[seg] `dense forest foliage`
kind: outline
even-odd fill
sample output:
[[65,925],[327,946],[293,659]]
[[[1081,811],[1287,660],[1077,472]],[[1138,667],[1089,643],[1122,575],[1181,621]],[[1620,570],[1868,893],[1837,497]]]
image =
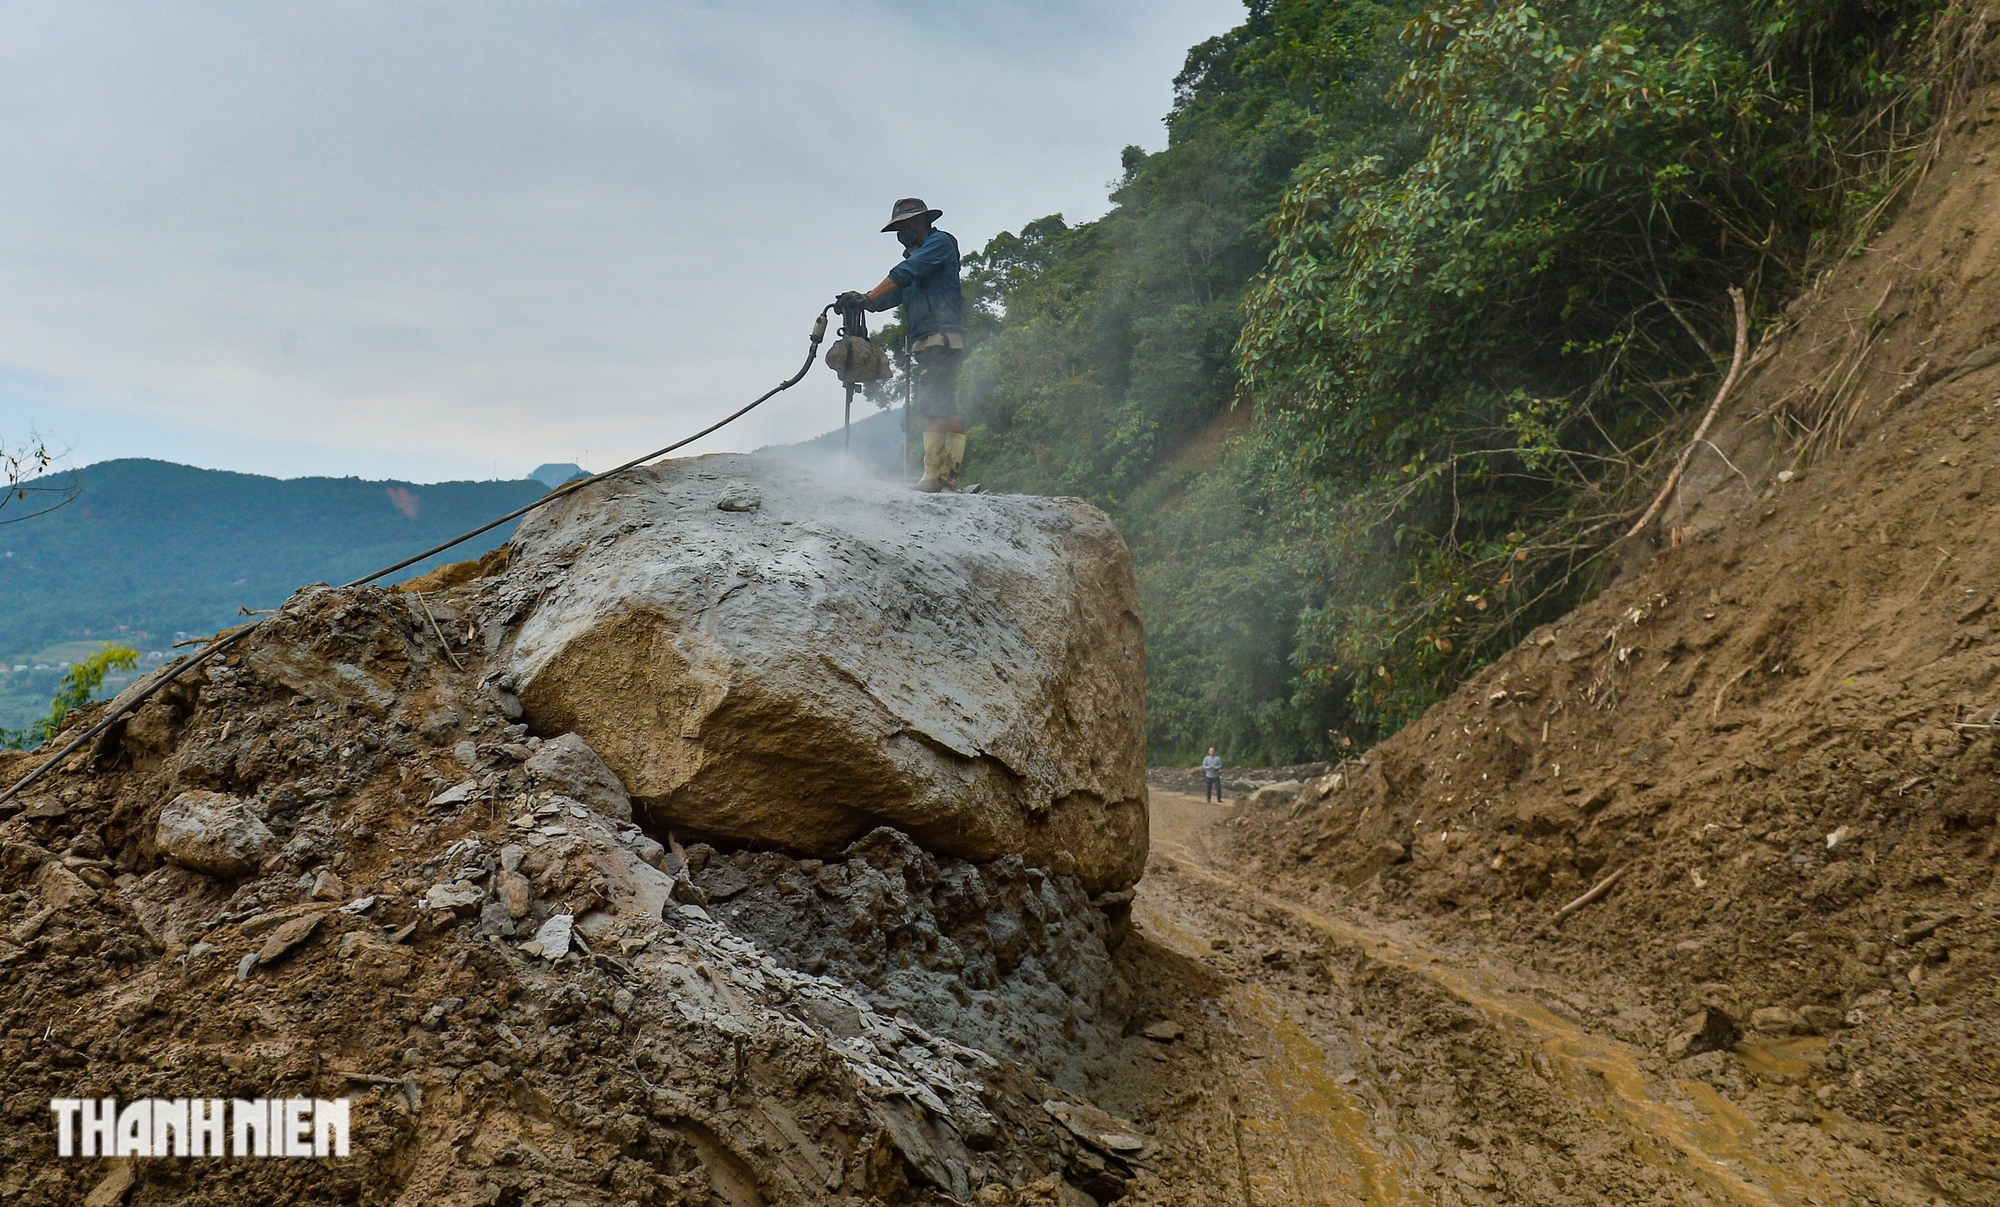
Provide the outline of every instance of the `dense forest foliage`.
[[1110,510],[1135,550],[1148,626],[1150,738],[1155,758],[1185,758],[1212,742],[1240,762],[1323,757],[1402,723],[1526,632],[1603,585],[1611,542],[1638,511],[1731,358],[1731,287],[1743,289],[1756,330],[1766,330],[1816,272],[1865,241],[1914,169],[1950,67],[1953,13],[1933,0],[1799,0],[1409,4],[1358,0],[1251,0],[1244,24],[1193,49],[1178,80],[1164,151],[1127,150],[1109,214],[1085,225],[1040,217],[967,258],[975,347],[962,387],[973,423],[968,475],[1003,488],[1080,495]]

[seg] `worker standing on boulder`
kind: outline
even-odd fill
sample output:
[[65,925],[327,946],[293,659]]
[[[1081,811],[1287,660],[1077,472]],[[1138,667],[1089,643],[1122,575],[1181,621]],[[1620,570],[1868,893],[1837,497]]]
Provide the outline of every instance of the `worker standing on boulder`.
[[909,347],[914,363],[916,407],[924,419],[924,475],[914,488],[927,492],[955,489],[967,446],[956,400],[957,374],[965,352],[959,249],[955,237],[931,225],[942,214],[915,197],[897,200],[883,232],[894,232],[905,249],[903,258],[878,285],[866,293],[842,294],[843,302],[858,296],[869,311],[884,311],[899,305],[906,307]]

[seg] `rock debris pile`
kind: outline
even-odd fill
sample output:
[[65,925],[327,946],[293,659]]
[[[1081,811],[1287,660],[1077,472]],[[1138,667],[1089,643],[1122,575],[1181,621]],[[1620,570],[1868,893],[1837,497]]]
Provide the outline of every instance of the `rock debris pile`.
[[[1071,503],[978,501],[1000,546],[1032,545],[1030,563],[983,551],[984,570],[928,562],[921,532],[900,542],[937,588],[957,572],[982,584],[936,606],[896,594],[899,570],[877,554],[867,573],[892,602],[811,679],[798,663],[787,703],[766,671],[790,659],[775,628],[758,634],[760,657],[728,662],[741,607],[762,595],[800,595],[797,625],[828,610],[812,603],[813,550],[738,539],[705,569],[648,569],[645,524],[734,490],[757,464],[728,458],[727,483],[704,460],[673,465],[594,512],[582,502],[541,530],[554,555],[448,568],[403,590],[307,588],[225,659],[186,675],[0,813],[0,1039],[8,1130],[0,1142],[0,1203],[177,1201],[485,1204],[1059,1202],[1115,1198],[1152,1151],[1135,1124],[1083,1128],[1094,1058],[1119,1039],[1123,993],[1111,960],[1145,845],[1137,728],[1099,725],[1141,663],[1124,554],[1100,516]],[[55,1162],[51,1097],[353,1097],[353,1157],[339,1162]],[[900,625],[964,623],[963,640],[1043,624],[933,700],[928,667],[894,665]],[[1104,670],[1058,640],[1048,609],[1093,612],[1132,644]],[[647,655],[624,668],[577,661],[592,608],[615,614]],[[703,524],[769,524],[802,482],[783,464],[760,513],[701,506]],[[914,839],[925,816],[985,824],[972,859]],[[776,790],[756,767],[785,746],[791,795],[721,816],[734,793]],[[801,509],[792,542],[858,551]],[[804,735],[842,708],[848,726],[815,748]],[[589,723],[586,663],[612,708]],[[784,741],[757,746],[758,717],[789,727]],[[34,756],[0,754],[0,779],[16,780]],[[790,839],[790,805],[826,799]],[[1025,618],[992,607],[1044,589]],[[1066,571],[1062,540],[1097,559]],[[860,626],[858,597],[826,605]]]

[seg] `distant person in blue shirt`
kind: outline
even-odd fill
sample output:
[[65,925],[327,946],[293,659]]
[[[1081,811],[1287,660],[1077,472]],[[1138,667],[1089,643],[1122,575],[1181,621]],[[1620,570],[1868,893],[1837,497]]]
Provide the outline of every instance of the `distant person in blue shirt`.
[[864,294],[842,294],[843,300],[859,296],[869,311],[885,311],[901,305],[907,310],[909,349],[914,358],[916,407],[925,420],[923,476],[914,489],[927,492],[956,489],[967,445],[956,399],[958,370],[965,354],[959,248],[955,238],[931,225],[942,214],[915,197],[897,200],[884,232],[894,232],[905,249],[903,258],[876,287]]
[[1201,765],[1204,773],[1205,791],[1205,801],[1223,801],[1221,774],[1222,762],[1214,747],[1210,747]]

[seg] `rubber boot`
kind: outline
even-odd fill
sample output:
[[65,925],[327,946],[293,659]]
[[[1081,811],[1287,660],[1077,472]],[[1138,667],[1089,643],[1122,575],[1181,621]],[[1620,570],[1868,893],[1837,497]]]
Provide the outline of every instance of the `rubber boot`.
[[965,455],[967,439],[963,433],[949,433],[946,437],[942,463],[943,472],[941,480],[945,489],[954,491],[958,488],[959,478]]
[[945,488],[944,476],[946,433],[926,431],[923,436],[924,456],[924,475],[913,487],[919,492],[934,493]]

